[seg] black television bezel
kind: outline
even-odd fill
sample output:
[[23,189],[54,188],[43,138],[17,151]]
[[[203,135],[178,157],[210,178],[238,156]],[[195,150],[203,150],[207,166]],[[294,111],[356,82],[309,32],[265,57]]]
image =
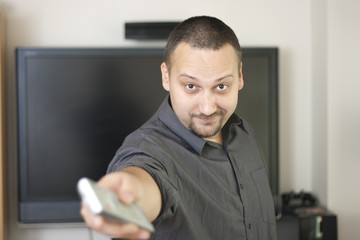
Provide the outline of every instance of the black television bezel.
[[[57,201],[46,201],[39,199],[27,199],[27,156],[26,158],[27,150],[26,146],[27,132],[26,124],[27,118],[26,114],[27,110],[25,105],[23,104],[26,100],[26,62],[28,58],[37,57],[55,56],[58,57],[65,56],[69,57],[84,56],[94,57],[107,56],[157,56],[162,57],[163,53],[163,48],[16,48],[16,55],[17,93],[17,108],[18,130],[17,134],[18,174],[18,191],[19,209],[18,216],[20,222],[25,224],[32,223],[62,223],[83,222],[79,212],[80,202],[72,200],[60,199]],[[278,115],[278,48],[256,47],[246,47],[242,49],[244,56],[250,55],[254,56],[259,55],[267,58],[269,62],[269,104],[270,114],[269,129],[271,130],[269,142],[269,159],[268,164],[270,183],[273,194],[278,194],[279,176],[278,177],[279,168]],[[19,201],[21,196],[27,201]]]
[[268,170],[269,176],[270,187],[274,196],[279,195],[279,88],[279,61],[278,57],[279,53],[279,49],[276,47],[248,47],[242,49],[243,55],[260,56],[266,57],[268,61],[269,65],[268,73],[269,81],[268,90],[269,96],[268,101],[269,116],[268,129],[270,130],[268,142],[269,142],[269,159],[267,163]]

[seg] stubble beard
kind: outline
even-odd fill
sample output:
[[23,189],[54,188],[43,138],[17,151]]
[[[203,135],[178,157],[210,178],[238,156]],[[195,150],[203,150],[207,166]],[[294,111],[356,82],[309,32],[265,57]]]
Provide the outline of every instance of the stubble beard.
[[[200,114],[192,114],[191,117],[192,120],[189,125],[189,130],[193,132],[196,135],[201,138],[207,138],[215,136],[215,135],[221,131],[223,125],[225,112],[224,110],[220,110],[215,113],[209,116],[204,115]],[[197,123],[194,122],[194,118],[211,118],[213,117],[218,117],[220,118],[215,121],[195,124]]]

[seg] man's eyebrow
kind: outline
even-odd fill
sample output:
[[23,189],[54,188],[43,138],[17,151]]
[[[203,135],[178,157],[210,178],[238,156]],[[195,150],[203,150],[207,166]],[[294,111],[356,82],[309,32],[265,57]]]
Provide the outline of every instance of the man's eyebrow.
[[195,81],[199,81],[197,80],[199,79],[194,76],[184,73],[183,73],[179,75],[179,78],[184,77],[191,79]]
[[215,80],[217,81],[221,81],[225,79],[230,77],[233,78],[233,74],[230,74],[226,75]]
[[[195,81],[198,81],[198,78],[194,76],[184,73],[182,74],[181,75],[180,73],[179,78],[181,77],[185,77],[191,79]],[[218,82],[230,77],[233,78],[233,74],[229,74],[227,75],[226,75],[217,79],[214,80],[217,82]]]

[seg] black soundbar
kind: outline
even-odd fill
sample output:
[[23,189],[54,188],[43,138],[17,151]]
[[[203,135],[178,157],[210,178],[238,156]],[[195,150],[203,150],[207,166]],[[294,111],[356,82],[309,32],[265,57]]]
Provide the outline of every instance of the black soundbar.
[[129,23],[125,23],[125,38],[128,39],[146,40],[147,39],[154,40],[158,40],[167,39],[170,33],[180,22],[127,22]]

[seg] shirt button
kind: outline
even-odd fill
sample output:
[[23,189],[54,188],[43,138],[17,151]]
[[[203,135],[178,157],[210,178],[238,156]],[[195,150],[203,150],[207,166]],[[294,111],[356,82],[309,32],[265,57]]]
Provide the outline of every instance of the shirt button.
[[244,185],[242,184],[240,184],[240,189],[243,190],[244,189]]

